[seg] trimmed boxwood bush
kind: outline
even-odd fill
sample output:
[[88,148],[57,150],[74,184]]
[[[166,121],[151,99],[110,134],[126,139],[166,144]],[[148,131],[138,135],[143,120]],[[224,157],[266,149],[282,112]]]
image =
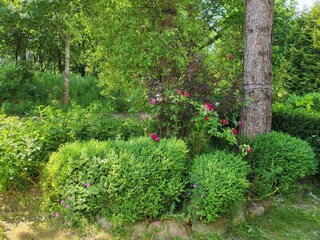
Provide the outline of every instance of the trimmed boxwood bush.
[[313,150],[307,142],[284,133],[274,132],[257,136],[253,139],[252,146],[252,152],[247,157],[247,158],[253,169],[253,180],[257,193],[262,197],[268,194],[276,192],[286,192],[292,188],[296,180],[316,173],[317,163]]
[[242,199],[249,185],[246,177],[249,171],[249,167],[246,163],[240,156],[222,151],[217,151],[213,153],[199,156],[194,159],[189,176],[189,180],[191,187],[191,198],[190,203],[188,206],[190,213],[193,219],[199,219],[205,222],[212,222],[222,214],[226,212],[233,203]]
[[71,198],[70,203],[73,212],[87,217],[103,216],[118,221],[131,222],[147,218],[155,218],[172,209],[183,191],[185,185],[184,178],[187,149],[184,141],[173,139],[162,139],[158,142],[154,142],[151,138],[135,138],[128,141],[117,141],[99,142],[95,141],[70,143],[64,146],[51,156],[44,175],[44,185],[46,194],[52,203],[56,203],[57,209],[59,209],[61,199]]
[[281,105],[277,105],[273,107],[272,128],[273,130],[287,133],[293,136],[298,137],[308,142],[313,148],[320,162],[320,112],[308,112],[304,109],[295,109]]

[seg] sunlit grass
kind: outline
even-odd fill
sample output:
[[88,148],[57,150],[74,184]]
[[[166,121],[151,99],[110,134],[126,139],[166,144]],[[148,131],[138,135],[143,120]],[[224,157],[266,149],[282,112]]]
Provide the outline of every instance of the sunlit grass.
[[320,239],[320,191],[316,188],[308,188],[310,189],[305,189],[297,193],[286,196],[283,198],[283,202],[277,206],[270,209],[263,216],[249,221],[233,229],[228,235],[227,239],[232,239],[235,237],[239,237],[243,240],[255,239],[260,240],[266,239],[271,240],[277,239],[278,240],[313,240]]

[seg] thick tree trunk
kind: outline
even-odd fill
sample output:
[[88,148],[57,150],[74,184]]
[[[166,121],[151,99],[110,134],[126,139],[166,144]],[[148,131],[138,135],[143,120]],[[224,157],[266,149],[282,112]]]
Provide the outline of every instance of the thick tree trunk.
[[70,70],[70,34],[67,33],[65,36],[65,64],[64,81],[64,85],[63,102],[64,104],[68,104],[69,102],[69,88]]
[[246,0],[246,14],[245,25],[244,48],[244,64],[243,87],[246,104],[241,110],[241,119],[244,124],[241,129],[242,136],[246,136],[250,139],[259,134],[263,134],[269,132],[271,129],[272,107],[271,109],[272,93],[272,79],[271,56],[271,45],[273,21],[274,0]]

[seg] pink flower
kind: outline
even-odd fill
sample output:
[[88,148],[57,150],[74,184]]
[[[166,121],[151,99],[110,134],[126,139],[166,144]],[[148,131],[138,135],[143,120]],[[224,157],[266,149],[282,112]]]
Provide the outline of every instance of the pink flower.
[[86,186],[84,187],[90,187],[92,185],[88,182],[87,181],[84,185]]
[[61,204],[64,204],[65,202],[65,200],[63,198],[61,201]]
[[237,134],[237,130],[238,129],[234,128],[233,127],[232,132],[235,136]]
[[222,119],[221,122],[224,126],[225,125],[227,124],[227,120],[226,119]]
[[55,215],[56,218],[59,218],[60,216],[59,212],[56,212]]
[[238,124],[240,127],[243,126],[244,122],[243,124],[243,121],[240,120],[238,123]]
[[177,93],[182,94],[182,90],[181,89],[177,89]]
[[206,115],[204,118],[205,121],[208,121],[209,119],[208,115],[207,117]]
[[65,220],[64,225],[67,225],[69,223],[66,221]]
[[252,152],[252,148],[251,145],[247,151],[248,154]]
[[153,98],[152,97],[151,104],[153,104],[153,105],[157,103],[157,100]]
[[159,136],[158,138],[157,134],[153,133],[152,132],[151,137],[155,142],[158,142],[159,140]]
[[66,208],[70,208],[70,204],[66,204]]
[[233,57],[232,53],[229,53],[227,56],[228,60],[231,60]]
[[67,199],[70,200],[73,198],[70,196],[69,195]]
[[190,94],[187,92],[185,92],[184,95],[186,97],[190,97]]

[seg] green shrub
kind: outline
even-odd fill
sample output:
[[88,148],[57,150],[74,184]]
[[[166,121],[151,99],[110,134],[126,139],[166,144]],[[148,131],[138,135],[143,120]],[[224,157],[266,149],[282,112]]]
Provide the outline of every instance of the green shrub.
[[18,102],[25,99],[36,99],[36,89],[33,72],[30,69],[30,67],[27,62],[22,61],[18,63],[9,63],[4,65],[0,67],[0,100],[3,101],[7,100],[12,101]]
[[292,188],[296,180],[316,173],[317,163],[314,152],[307,142],[284,133],[272,132],[270,133],[256,136],[253,140],[252,147],[252,151],[247,158],[253,169],[253,179],[254,185],[258,194],[263,197],[268,194],[279,191],[280,192],[286,192]]
[[[181,140],[171,139],[162,139],[158,142],[154,142],[151,138],[135,138],[128,141],[115,141],[101,142],[93,141],[68,144],[60,148],[58,152],[52,155],[46,169],[44,180],[47,197],[58,206],[61,200],[70,196],[72,212],[89,217],[94,217],[98,214],[119,221],[131,222],[147,218],[159,217],[164,213],[171,210],[184,189],[183,175],[185,170],[186,155],[187,151],[186,146]],[[90,186],[85,185],[90,182]]]
[[[98,86],[99,80],[96,78],[91,76],[81,77],[78,75],[72,74],[70,78],[70,100],[73,105],[89,106],[92,102],[101,100],[102,101],[107,99],[100,94],[102,88]],[[36,73],[37,85],[38,91],[40,95],[39,100],[44,104],[51,104],[54,102],[61,102],[63,93],[63,75],[56,75],[40,72],[42,73]]]
[[191,200],[188,206],[192,218],[201,220],[204,222],[211,222],[227,211],[230,206],[236,201],[238,201],[243,198],[243,196],[249,185],[246,177],[249,171],[248,167],[241,157],[233,154],[221,151],[217,151],[213,153],[199,156],[195,158],[189,174],[189,181],[191,185]]
[[285,101],[284,105],[291,108],[296,109],[300,108],[305,110],[308,111],[320,112],[320,93],[314,92],[315,93],[310,93],[303,96],[292,95]]
[[39,175],[41,164],[38,156],[41,148],[41,144],[39,140],[39,133],[35,131],[30,131],[24,122],[20,121],[18,117],[7,117],[4,115],[0,115],[0,191],[6,190],[11,187],[16,187],[20,190],[24,190],[31,186]]
[[92,104],[87,108],[75,107],[66,111],[49,107],[45,107],[39,106],[32,117],[27,117],[21,118],[2,115],[0,119],[0,151],[1,172],[3,171],[0,182],[4,190],[13,185],[22,189],[24,182],[27,189],[32,183],[37,181],[40,171],[40,166],[47,162],[49,155],[58,149],[60,145],[70,141],[95,139],[99,140],[116,139],[127,139],[136,136],[141,136],[144,132],[143,126],[144,122],[140,122],[134,119],[126,119],[116,118],[110,115],[108,108],[100,104]]
[[294,109],[290,107],[287,107],[283,105],[276,105],[273,107],[272,128],[273,130],[287,133],[293,136],[298,137],[308,142],[313,148],[320,162],[320,113],[316,112],[308,112],[303,109]]
[[29,100],[23,100],[18,103],[8,101],[4,101],[1,106],[1,113],[6,115],[23,116],[33,111],[35,104],[33,101]]

